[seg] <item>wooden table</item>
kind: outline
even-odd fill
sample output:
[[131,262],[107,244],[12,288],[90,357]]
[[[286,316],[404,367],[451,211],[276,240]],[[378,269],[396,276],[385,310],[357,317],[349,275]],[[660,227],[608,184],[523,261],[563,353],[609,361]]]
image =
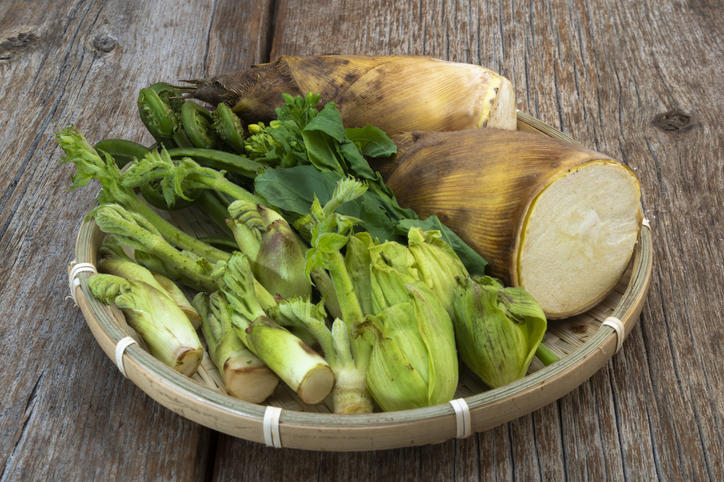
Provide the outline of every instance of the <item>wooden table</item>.
[[[724,34],[721,3],[713,1],[642,0],[421,2],[188,1],[63,1],[29,2],[5,0],[0,13],[0,239],[3,318],[0,327],[0,480],[164,479],[273,480],[603,480],[724,480],[722,355],[724,164],[721,157]],[[415,54],[480,64],[504,73],[516,85],[518,108],[554,125],[583,143],[623,161],[637,172],[643,187],[643,205],[654,231],[655,265],[650,292],[639,323],[619,354],[591,379],[555,403],[494,430],[439,445],[368,453],[320,453],[270,448],[219,434],[189,421],[158,405],[122,376],[96,344],[78,309],[69,301],[65,268],[72,256],[75,234],[83,215],[94,203],[94,189],[67,192],[73,167],[60,164],[53,132],[74,123],[93,141],[111,136],[150,142],[137,116],[135,99],[139,89],[155,81],[195,78],[244,67],[282,55],[314,53]]]

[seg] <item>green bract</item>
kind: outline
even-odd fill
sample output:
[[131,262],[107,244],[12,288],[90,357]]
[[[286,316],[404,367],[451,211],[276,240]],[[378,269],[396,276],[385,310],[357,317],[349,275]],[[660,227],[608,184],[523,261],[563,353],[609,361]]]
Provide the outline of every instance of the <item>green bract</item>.
[[405,246],[396,242],[386,242],[369,249],[370,259],[370,273],[373,313],[380,313],[384,308],[408,301],[409,296],[407,285],[419,281],[418,273],[415,267],[415,261],[409,249]]
[[453,398],[458,382],[458,365],[452,321],[442,305],[425,286],[418,282],[404,284],[408,294],[407,301],[386,307],[378,315],[371,317],[372,331],[376,337],[367,374],[367,386],[376,401],[384,411],[418,408],[447,402]]
[[524,376],[545,332],[547,323],[543,312],[532,296],[520,288],[505,288],[495,279],[486,276],[474,280],[470,278],[464,279],[456,290],[453,305],[455,333],[462,360],[472,370],[490,387],[500,387]]
[[417,227],[411,227],[408,233],[408,245],[410,253],[414,259],[418,274],[420,278],[442,303],[448,313],[452,315],[452,304],[454,291],[457,285],[457,279],[468,277],[468,272],[460,259],[447,242],[443,240],[440,231],[424,231]]
[[363,231],[349,237],[346,248],[345,259],[345,265],[354,286],[354,290],[357,296],[360,305],[364,314],[373,314],[374,310],[372,300],[372,294],[370,276],[370,248],[375,245],[369,233]]

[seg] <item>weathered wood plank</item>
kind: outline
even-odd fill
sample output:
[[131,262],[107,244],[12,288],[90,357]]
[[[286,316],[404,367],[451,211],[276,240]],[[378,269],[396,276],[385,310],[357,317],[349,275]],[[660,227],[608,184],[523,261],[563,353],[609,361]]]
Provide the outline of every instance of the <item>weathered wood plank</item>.
[[267,61],[270,47],[273,16],[273,2],[269,0],[250,2],[238,2],[227,0],[216,0],[214,6],[214,14],[208,30],[208,45],[204,63],[205,75],[210,76],[223,72],[236,71],[248,67],[252,64]]
[[[67,6],[58,1],[33,10],[25,2],[7,2],[0,17],[0,75],[9,81],[0,83],[0,235],[0,299],[7,308],[0,329],[0,381],[6,388],[0,395],[0,479],[109,477],[190,479],[213,473],[217,479],[258,480],[288,478],[304,480],[433,479],[455,480],[663,479],[723,479],[722,321],[724,281],[721,215],[724,175],[719,150],[722,137],[722,43],[721,6],[705,1],[546,0],[542,2],[377,2],[249,2],[113,4],[79,1]],[[74,122],[93,140],[113,136],[149,141],[135,115],[135,92],[149,82],[202,76],[235,69],[282,54],[326,53],[419,54],[486,65],[510,77],[517,89],[519,108],[563,129],[576,138],[631,165],[642,180],[645,210],[656,232],[656,266],[651,291],[641,321],[619,355],[588,382],[555,404],[484,434],[435,446],[358,454],[313,453],[271,449],[221,435],[215,448],[215,435],[157,405],[121,377],[96,346],[78,311],[62,298],[68,293],[64,272],[80,217],[93,203],[92,189],[66,194],[70,166],[59,168],[51,132]],[[677,111],[664,122],[657,115]]]
[[[722,477],[721,297],[711,295],[724,290],[721,216],[716,213],[724,195],[724,180],[718,151],[723,128],[717,118],[722,112],[721,81],[722,26],[711,19],[719,11],[713,2],[630,2],[579,0],[545,2],[394,2],[373,1],[353,3],[279,1],[270,56],[329,53],[414,54],[482,64],[506,74],[516,85],[519,108],[563,129],[585,144],[622,160],[636,170],[642,182],[645,210],[656,232],[656,266],[651,292],[640,323],[619,355],[591,380],[555,404],[465,442],[449,442],[438,446],[370,454],[322,455],[270,450],[222,436],[218,451],[232,457],[251,451],[282,471],[295,470],[311,478],[328,479],[378,473],[382,459],[391,478],[470,478],[515,480],[667,478],[714,479]],[[673,109],[692,116],[691,126],[675,131],[663,131],[652,122],[657,115]],[[218,479],[240,478],[244,471],[216,466]],[[332,458],[355,468],[351,474],[328,468]],[[463,452],[469,455],[463,464],[458,463]]]
[[59,155],[52,133],[69,124],[76,124],[93,142],[105,137],[122,137],[143,142],[150,140],[137,116],[135,100],[139,88],[156,81],[202,76],[214,6],[205,2],[75,2],[46,2],[42,7],[24,2],[4,2],[0,20],[0,124],[0,172],[0,250],[2,254],[0,296],[4,309],[0,332],[0,386],[0,480],[164,479],[171,480],[204,479],[212,464],[213,432],[180,417],[154,402],[122,377],[97,346],[78,311],[66,297],[68,289],[65,267],[72,257],[75,235],[83,214],[94,203],[95,189],[90,187],[73,193],[66,193],[72,166],[58,166]]

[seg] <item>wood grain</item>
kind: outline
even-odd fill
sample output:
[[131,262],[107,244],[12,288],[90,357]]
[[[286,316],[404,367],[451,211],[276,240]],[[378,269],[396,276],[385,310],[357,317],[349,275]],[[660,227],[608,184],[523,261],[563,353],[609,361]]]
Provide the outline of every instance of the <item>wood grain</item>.
[[[721,157],[723,90],[721,4],[705,0],[550,0],[534,1],[306,2],[295,1],[233,2],[116,2],[52,0],[37,9],[22,1],[4,1],[0,21],[0,154],[0,300],[5,308],[0,334],[0,480],[88,478],[262,480],[432,480],[724,480],[722,341],[724,230],[719,209],[724,203],[724,164]],[[640,321],[619,355],[581,387],[554,404],[484,434],[435,446],[356,454],[316,453],[270,448],[214,434],[160,407],[123,378],[94,342],[79,313],[67,299],[65,269],[82,213],[94,203],[92,189],[66,193],[71,167],[58,167],[53,131],[75,122],[92,140],[114,136],[148,142],[136,117],[134,100],[137,89],[154,81],[203,76],[236,69],[283,54],[314,53],[417,54],[480,64],[498,70],[515,82],[519,108],[565,131],[584,144],[619,159],[635,169],[643,186],[645,211],[655,231],[656,264],[651,290]],[[653,123],[661,113],[684,122]]]
[[[205,2],[72,2],[49,2],[41,9],[24,2],[5,2],[0,23],[0,76],[11,81],[0,83],[0,156],[0,247],[2,258],[0,298],[4,307],[4,320],[0,327],[0,383],[5,388],[0,391],[0,479],[65,480],[124,478],[135,480],[159,478],[170,480],[203,479],[211,469],[214,433],[164,409],[119,375],[118,370],[98,348],[76,307],[67,299],[68,289],[65,267],[72,255],[75,235],[83,212],[93,205],[94,188],[67,193],[72,167],[58,165],[59,156],[52,134],[66,125],[75,124],[94,142],[105,137],[122,137],[148,143],[149,139],[137,117],[135,99],[138,89],[155,81],[204,76],[204,56],[214,15],[214,6]],[[244,19],[253,25],[264,25],[246,14],[234,16],[241,33],[245,30]],[[252,54],[238,51],[238,57]]]

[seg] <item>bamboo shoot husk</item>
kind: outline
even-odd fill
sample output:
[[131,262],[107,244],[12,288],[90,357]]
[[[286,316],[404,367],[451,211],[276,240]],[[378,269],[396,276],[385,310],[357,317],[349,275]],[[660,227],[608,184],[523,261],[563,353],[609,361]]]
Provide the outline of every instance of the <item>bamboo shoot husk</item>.
[[379,127],[392,137],[401,132],[417,130],[442,131],[487,127],[516,129],[515,93],[512,84],[508,79],[486,68],[476,65],[450,62],[426,57],[402,56],[283,56],[272,63],[255,65],[244,71],[224,74],[196,82],[198,86],[192,95],[211,104],[226,103],[246,122],[268,121],[275,118],[274,111],[282,102],[281,94],[304,95],[309,92],[321,94],[321,104],[334,101],[340,109],[346,127],[362,127],[369,124]]
[[491,129],[451,132],[419,132],[400,137],[398,160],[384,169],[388,184],[402,205],[416,210],[421,217],[435,214],[490,262],[489,272],[516,286],[521,286],[534,296],[549,318],[563,318],[582,312],[596,304],[613,288],[625,269],[632,254],[642,219],[639,182],[631,169],[603,154],[540,135],[522,132]]

